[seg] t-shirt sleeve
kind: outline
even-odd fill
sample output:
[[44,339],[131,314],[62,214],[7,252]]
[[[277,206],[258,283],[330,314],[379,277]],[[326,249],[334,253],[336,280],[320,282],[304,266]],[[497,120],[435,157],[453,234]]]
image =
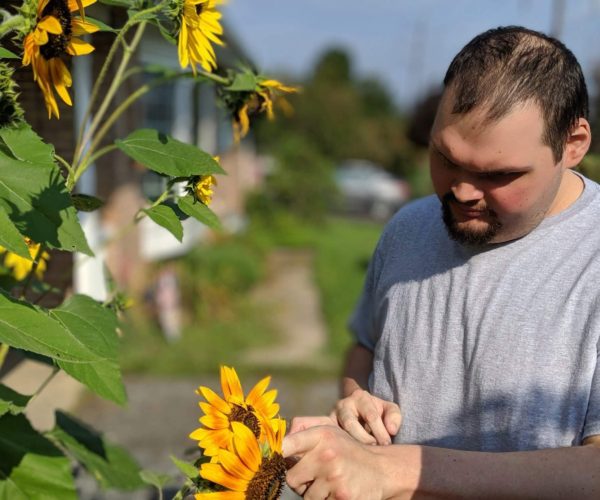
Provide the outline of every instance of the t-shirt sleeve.
[[353,334],[355,341],[373,352],[379,336],[376,327],[376,294],[378,277],[381,271],[382,263],[381,251],[382,241],[381,239],[370,261],[367,272],[362,292],[355,309],[350,318],[348,325],[349,330]]
[[600,344],[597,349],[598,354],[594,376],[593,375],[587,414],[582,436],[582,440],[594,435],[600,435]]

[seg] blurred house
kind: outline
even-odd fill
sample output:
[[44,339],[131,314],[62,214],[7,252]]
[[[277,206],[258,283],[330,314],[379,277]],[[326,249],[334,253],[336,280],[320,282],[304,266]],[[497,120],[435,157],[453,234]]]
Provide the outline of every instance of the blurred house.
[[[106,298],[104,261],[117,284],[134,291],[144,288],[147,264],[154,260],[172,258],[185,252],[202,240],[210,238],[210,231],[192,218],[184,221],[184,240],[181,244],[167,231],[146,218],[136,226],[126,231],[138,209],[164,190],[165,179],[135,163],[119,151],[114,151],[99,159],[81,178],[75,191],[100,197],[106,202],[102,209],[91,213],[80,213],[80,219],[96,258],[74,255],[64,252],[54,252],[48,271],[48,279],[63,290],[70,288],[72,282],[76,291],[88,294],[100,300]],[[220,176],[211,208],[219,215],[225,228],[235,229],[243,221],[244,194],[261,182],[261,159],[257,156],[251,137],[234,147],[230,121],[225,110],[218,107],[213,86],[197,84],[190,79],[180,79],[152,90],[116,122],[106,139],[107,143],[126,136],[137,128],[155,128],[180,140],[195,144],[211,154],[218,154],[228,176]],[[91,38],[96,50],[91,55],[73,58],[71,68],[73,79],[73,108],[60,104],[61,120],[48,120],[42,96],[32,77],[31,68],[20,68],[16,74],[27,119],[37,133],[55,145],[58,154],[70,160],[75,146],[77,131],[90,98],[92,87],[114,38],[114,34],[98,32]],[[148,26],[133,65],[151,64],[179,70],[177,47],[166,42],[155,27]],[[234,65],[238,60],[249,60],[226,27],[226,48],[217,51],[219,64],[225,67]],[[89,15],[112,26],[121,26],[127,19],[122,9],[96,4],[88,10]],[[131,76],[123,85],[115,101],[121,101],[150,78],[149,74],[142,72]]]

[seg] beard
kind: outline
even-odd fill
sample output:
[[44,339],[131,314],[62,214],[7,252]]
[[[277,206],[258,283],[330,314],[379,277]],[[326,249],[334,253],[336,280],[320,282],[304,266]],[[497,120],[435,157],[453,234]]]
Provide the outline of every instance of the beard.
[[450,205],[451,202],[459,202],[451,191],[443,196],[441,201],[442,205],[442,218],[450,238],[462,244],[474,246],[480,246],[489,244],[503,227],[502,223],[497,219],[497,215],[492,211],[488,210],[488,215],[491,220],[488,224],[487,228],[478,230],[460,227],[453,214]]

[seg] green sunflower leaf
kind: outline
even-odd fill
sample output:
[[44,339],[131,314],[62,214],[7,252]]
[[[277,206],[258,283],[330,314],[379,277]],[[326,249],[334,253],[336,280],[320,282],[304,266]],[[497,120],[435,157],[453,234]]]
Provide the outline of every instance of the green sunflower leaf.
[[117,320],[114,311],[103,307],[89,297],[81,295],[73,295],[59,307],[48,312],[42,309],[0,293],[0,342],[52,358],[70,375],[101,396],[122,405],[127,400],[117,358],[119,340],[116,333]]
[[258,85],[258,81],[256,75],[250,72],[243,72],[239,73],[236,73],[232,83],[228,86],[224,88],[231,91],[247,92],[251,92],[255,90]]
[[54,159],[53,161],[54,150],[53,146],[45,143],[41,139],[31,128],[29,125],[25,124],[17,128],[6,128],[0,129],[0,139],[12,157],[17,160],[28,162],[35,165],[43,165],[49,167],[54,167]]
[[111,443],[101,434],[88,425],[61,411],[56,411],[56,427],[45,435],[65,449],[68,454],[84,466],[87,471],[95,478],[104,489],[112,488],[129,491],[142,487],[144,483],[140,476],[140,468],[133,457],[123,448]]
[[0,129],[0,204],[21,234],[28,236],[37,243],[45,243],[48,247],[71,251],[79,251],[89,255],[94,255],[88,245],[60,171],[53,161],[53,148],[42,141],[28,126],[16,130]]
[[0,47],[0,59],[20,59],[20,57],[12,52],[6,49],[7,48]]
[[[131,0],[99,0],[99,3],[101,3],[106,5],[122,7],[127,8],[133,7],[133,1]],[[86,17],[87,19],[87,14]]]
[[87,362],[59,360],[58,364],[63,370],[99,395],[118,404],[124,404],[127,400],[118,360],[118,354],[119,340],[116,332],[117,326],[117,319],[114,311],[101,305],[88,296],[82,295],[73,295],[59,307],[50,311],[50,316],[60,324],[74,340],[87,348],[97,358]]
[[116,33],[119,31],[97,19],[93,18],[86,14],[85,19],[86,17],[86,21],[94,25],[99,28],[100,31],[105,32],[111,32]]
[[187,144],[154,130],[148,129],[140,129],[135,131],[126,138],[115,142],[118,148],[130,157],[153,171],[173,177],[188,177],[196,175],[221,174],[225,173],[212,156],[193,145]]
[[145,469],[140,472],[140,476],[143,481],[148,484],[154,486],[159,490],[162,490],[162,488],[174,480],[174,478],[167,474],[161,474],[154,472],[150,470]]
[[122,490],[134,490],[144,485],[140,477],[140,467],[126,450],[107,441],[100,433],[66,413],[56,411],[56,426],[47,436],[57,442],[66,449],[68,453],[85,467],[88,471],[100,484],[104,488],[114,488]]
[[174,210],[166,205],[158,205],[158,206],[142,210],[148,215],[152,221],[168,230],[175,238],[181,242],[183,237],[183,227]]
[[170,459],[175,465],[186,477],[190,479],[194,479],[199,476],[199,472],[197,467],[172,455],[170,455]]
[[178,207],[186,214],[198,220],[209,227],[216,229],[221,228],[221,224],[217,216],[205,205],[199,202],[196,202],[192,196],[186,196],[178,199]]
[[71,470],[71,462],[59,449],[46,438],[34,430],[24,415],[15,415],[6,414],[0,418],[0,485],[0,498],[15,500],[39,500],[51,498],[58,498],[66,500],[76,500],[77,496]]
[[17,415],[23,413],[29,400],[31,399],[31,396],[23,395],[0,383],[0,416],[9,413],[13,415]]
[[22,236],[16,228],[4,210],[0,207],[0,245],[22,257],[31,260],[29,250]]
[[11,346],[47,356],[59,361],[69,361],[81,363],[89,363],[98,361],[102,358],[93,352],[75,336],[56,321],[44,310],[29,303],[15,299],[3,293],[0,293],[0,343],[5,343]]
[[92,212],[104,206],[105,202],[99,198],[90,195],[78,193],[79,194],[71,194],[71,198],[74,206],[77,210],[85,212]]

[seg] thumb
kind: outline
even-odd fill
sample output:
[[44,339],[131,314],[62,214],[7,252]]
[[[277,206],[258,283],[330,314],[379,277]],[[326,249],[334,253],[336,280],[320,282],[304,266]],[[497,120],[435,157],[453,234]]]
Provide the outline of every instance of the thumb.
[[387,402],[384,406],[383,413],[383,421],[386,428],[390,436],[396,435],[399,431],[402,420],[402,415],[399,406],[394,403]]

